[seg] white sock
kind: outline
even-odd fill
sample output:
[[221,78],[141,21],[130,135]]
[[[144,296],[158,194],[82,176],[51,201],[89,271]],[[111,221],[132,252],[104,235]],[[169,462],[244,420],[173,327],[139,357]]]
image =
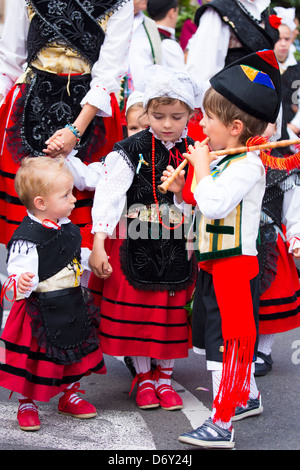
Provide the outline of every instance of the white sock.
[[[213,395],[213,400],[214,400],[218,393],[221,380],[222,376],[222,370],[214,370],[216,371],[212,371],[212,375]],[[223,429],[228,429],[232,426],[231,419],[227,422],[224,422],[220,420],[219,420],[215,423]],[[214,407],[212,414],[212,419],[214,416],[216,411]]]
[[23,394],[17,393],[16,392],[18,399],[19,400],[23,400],[28,399],[28,397],[21,395]]
[[[258,350],[258,351],[263,353],[268,356],[269,355],[271,354],[272,346],[274,341],[275,335],[273,334],[270,334],[266,335],[259,335]],[[259,363],[263,363],[264,361],[262,358],[258,357],[257,358],[256,362]]]
[[257,387],[256,381],[254,376],[254,372],[251,372],[250,383],[250,390],[249,397],[250,399],[254,399],[258,398],[259,394],[259,391]]
[[19,408],[17,408],[21,411],[28,410],[32,410],[36,411],[37,408],[36,407],[34,401],[30,399],[33,402],[31,403],[23,403],[20,401],[24,400],[28,400],[29,398],[19,393],[17,393],[17,395],[19,402]]
[[162,372],[170,377],[170,378],[159,378],[157,382],[155,384],[156,388],[161,385],[163,384],[167,385],[171,385],[171,380],[171,376],[173,372],[173,369],[175,361],[174,359],[166,360],[158,359],[157,362],[157,366],[160,366],[162,370],[163,369],[172,369],[170,370],[163,370]]
[[[63,396],[66,390],[72,388],[74,386],[75,382],[70,384],[64,389],[65,390],[60,393],[59,392],[59,396],[58,394],[59,398]],[[76,393],[73,394],[76,395]]]
[[[150,357],[140,356],[132,356],[133,365],[134,365],[137,375],[141,373],[145,374],[151,370],[151,359]],[[145,381],[138,383],[140,387],[142,383],[148,382],[152,383],[154,382],[150,379],[143,380]]]
[[[213,400],[217,396],[219,389],[220,384],[222,375],[222,371],[217,370],[212,372],[213,396]],[[258,398],[259,394],[259,393],[254,375],[253,371],[251,374],[250,381],[250,389],[249,398],[254,399],[254,398]],[[224,429],[228,429],[231,425],[231,419],[229,422],[225,422],[219,421],[216,424],[222,428]],[[215,412],[215,410],[213,410],[212,417],[214,416]]]

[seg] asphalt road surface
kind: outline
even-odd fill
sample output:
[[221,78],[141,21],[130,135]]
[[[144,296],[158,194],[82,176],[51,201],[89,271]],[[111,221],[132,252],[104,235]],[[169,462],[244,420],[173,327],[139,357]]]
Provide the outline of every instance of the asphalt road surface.
[[[129,464],[136,467],[151,465],[179,464],[189,466],[202,458],[203,450],[177,442],[180,434],[200,425],[210,414],[212,399],[211,375],[206,370],[204,357],[200,357],[191,351],[189,357],[176,361],[173,377],[173,386],[182,396],[184,407],[181,411],[168,411],[160,409],[140,410],[135,405],[135,390],[129,395],[132,377],[122,358],[105,356],[108,373],[104,376],[92,375],[82,380],[80,387],[86,391],[84,397],[95,405],[98,411],[97,417],[89,420],[79,420],[59,414],[57,410],[58,399],[54,398],[48,403],[38,403],[40,417],[42,425],[38,432],[28,433],[19,430],[16,419],[17,407],[17,397],[13,394],[10,400],[8,391],[0,387],[0,450],[82,450],[107,451],[100,454],[111,464]],[[236,436],[236,450],[300,450],[300,329],[289,332],[278,334],[275,339],[272,354],[274,362],[272,371],[266,376],[257,378],[257,383],[262,396],[264,410],[261,415],[245,419],[234,424]],[[0,267],[3,279],[5,279],[5,269]],[[216,451],[223,454],[230,451]],[[135,459],[126,462],[125,458]],[[6,311],[10,305],[5,303]]]

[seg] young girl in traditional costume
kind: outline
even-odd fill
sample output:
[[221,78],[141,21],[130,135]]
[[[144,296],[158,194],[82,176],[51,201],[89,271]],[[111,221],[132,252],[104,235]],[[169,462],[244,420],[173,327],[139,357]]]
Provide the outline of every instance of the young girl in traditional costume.
[[[116,144],[113,152],[106,157],[101,178],[96,190],[92,213],[93,221],[94,242],[90,263],[94,273],[99,277],[93,276],[89,285],[100,305],[101,313],[100,333],[102,351],[109,355],[132,356],[137,375],[132,383],[138,385],[136,401],[139,408],[161,407],[168,410],[182,408],[182,400],[170,385],[175,359],[188,357],[188,329],[186,305],[191,298],[195,281],[195,259],[188,260],[185,245],[185,220],[173,205],[173,195],[169,192],[164,195],[157,191],[163,171],[169,163],[176,166],[182,159],[182,155],[193,141],[187,135],[187,124],[201,94],[195,83],[187,75],[175,72],[165,67],[156,65],[151,69],[144,96],[144,105],[150,127]],[[157,367],[155,371],[151,371],[151,358],[156,359]],[[106,278],[101,286],[99,278]],[[86,172],[88,167],[81,165]],[[121,218],[123,208],[125,216]]]
[[23,159],[15,179],[16,191],[28,212],[8,244],[8,261],[7,268],[9,276],[3,287],[3,296],[8,288],[14,287],[15,300],[8,317],[1,339],[5,349],[5,359],[0,365],[0,386],[17,393],[19,399],[18,420],[20,428],[25,431],[34,431],[40,429],[40,422],[35,401],[47,402],[53,397],[59,395],[58,412],[82,419],[96,416],[96,407],[77,396],[79,381],[82,377],[93,372],[102,374],[107,373],[99,343],[99,310],[95,306],[90,292],[80,287],[80,275],[83,267],[88,268],[88,258],[91,252],[86,248],[81,249],[81,237],[79,228],[70,222],[69,217],[76,200],[72,193],[73,187],[73,176],[64,164],[64,158],[59,159],[44,156]]
[[[255,366],[255,376],[265,376],[273,368],[273,359],[271,354],[275,335],[300,327],[300,287],[299,276],[294,259],[300,258],[300,170],[299,166],[288,172],[283,169],[276,169],[266,168],[266,189],[262,204],[260,227],[260,235],[258,247],[258,256],[260,268],[260,298],[259,321],[259,337],[257,355]],[[278,132],[275,124],[270,124],[264,134],[271,139],[276,139]],[[274,149],[271,154],[285,160],[286,156],[282,155],[279,150]]]
[[[268,122],[275,122],[279,109],[281,97],[279,68],[273,51],[265,51],[250,55],[224,69],[211,79],[211,86],[204,98],[205,113],[201,124],[213,150],[228,150],[228,155],[220,157],[210,155],[208,146],[196,143],[195,148],[189,146],[190,154],[183,155],[193,164],[196,183],[194,197],[199,209],[196,213],[194,246],[200,265],[196,287],[193,314],[193,344],[195,348],[205,350],[208,370],[212,370],[213,392],[213,409],[211,417],[196,429],[179,436],[181,442],[203,447],[218,447],[233,448],[235,443],[232,419],[241,419],[242,415],[259,414],[262,410],[260,395],[255,383],[253,365],[257,335],[259,299],[259,271],[256,246],[258,235],[261,205],[265,187],[265,171],[262,161],[257,153],[253,152],[231,155],[229,149],[245,145],[249,138],[263,134]],[[182,175],[176,178],[172,188],[176,194],[178,203],[182,202],[182,189],[184,182]]]
[[[0,101],[4,98],[0,108],[0,171],[0,242],[6,244],[26,213],[16,194],[13,181],[20,162],[25,156],[69,154],[75,146],[78,150],[78,156],[85,162],[97,161],[111,150],[114,143],[122,138],[122,127],[119,109],[115,94],[119,92],[121,79],[126,74],[129,44],[133,19],[133,0],[98,0],[91,2],[75,0],[46,1],[42,0],[16,0],[7,4],[8,9],[0,46]],[[93,195],[87,192],[83,194],[76,193],[77,203],[72,215],[72,221],[81,226],[91,221],[90,212]]]

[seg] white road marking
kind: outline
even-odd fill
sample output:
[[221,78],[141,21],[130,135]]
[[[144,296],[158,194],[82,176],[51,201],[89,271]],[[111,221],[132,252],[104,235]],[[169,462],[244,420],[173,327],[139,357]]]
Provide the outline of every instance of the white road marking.
[[184,392],[180,393],[180,395],[183,401],[183,405],[182,411],[189,420],[193,429],[198,427],[211,415],[211,411],[199,400],[190,392],[183,387],[182,385],[177,383],[176,381],[172,380],[172,383],[174,390],[180,390],[184,389]]

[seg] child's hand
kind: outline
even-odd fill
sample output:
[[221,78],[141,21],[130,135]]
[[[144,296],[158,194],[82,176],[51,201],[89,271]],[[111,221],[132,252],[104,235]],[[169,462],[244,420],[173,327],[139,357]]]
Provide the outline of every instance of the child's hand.
[[293,250],[293,255],[296,259],[300,259],[300,248],[297,248]]
[[59,155],[66,157],[74,148],[77,142],[75,135],[67,128],[63,128],[55,132],[45,143],[48,147],[42,151],[52,157],[55,157]]
[[107,255],[102,243],[98,243],[95,237],[93,247],[89,259],[89,266],[92,272],[98,277],[102,279],[107,279],[112,273],[112,267],[109,262],[109,258]]
[[[185,183],[185,179],[184,174],[185,176],[185,170],[182,170],[179,174],[172,182],[168,188],[168,190],[172,192],[177,195],[178,194],[180,194]],[[161,181],[163,182],[167,180],[173,173],[174,172],[174,168],[170,165],[163,171],[163,176],[161,177]]]
[[206,144],[207,140],[201,142],[195,142],[195,146],[189,145],[189,153],[184,153],[183,155],[194,167],[195,175],[198,183],[203,177],[210,175],[210,163],[217,158],[209,153],[209,148]]
[[18,282],[18,289],[19,293],[24,294],[29,291],[31,291],[33,286],[32,279],[36,276],[32,273],[28,272],[29,273],[24,273],[20,275]]

